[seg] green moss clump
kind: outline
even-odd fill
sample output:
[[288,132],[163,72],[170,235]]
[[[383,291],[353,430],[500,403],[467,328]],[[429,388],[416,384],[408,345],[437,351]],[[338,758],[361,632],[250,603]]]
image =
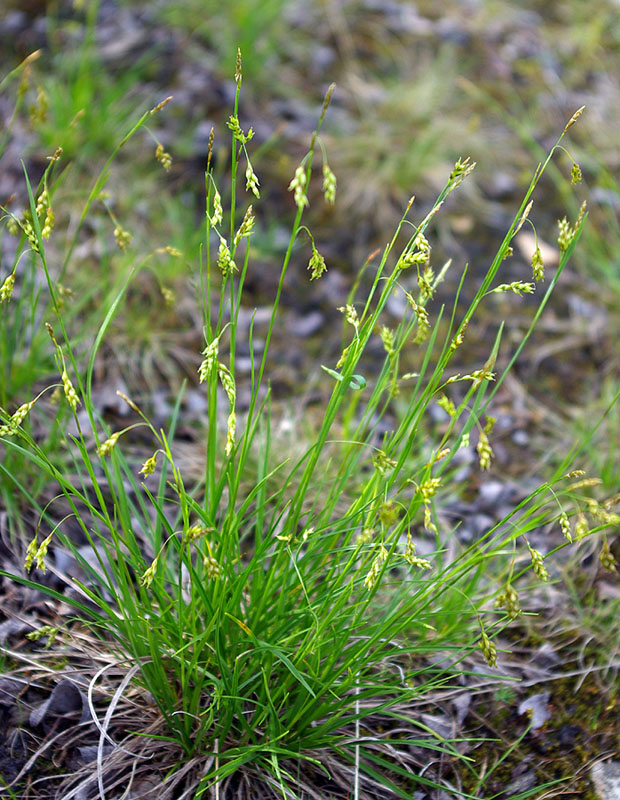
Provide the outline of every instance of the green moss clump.
[[[599,800],[590,780],[587,765],[603,752],[617,752],[620,748],[620,732],[617,725],[618,703],[616,692],[598,685],[593,675],[587,675],[581,684],[573,677],[562,677],[544,686],[550,693],[549,706],[550,717],[541,728],[527,733],[528,721],[526,715],[517,714],[518,702],[526,696],[525,691],[511,701],[496,695],[490,714],[488,699],[481,699],[473,711],[481,726],[466,733],[486,738],[467,755],[475,759],[473,771],[462,763],[457,765],[464,791],[473,793],[479,790],[481,779],[485,796],[497,796],[498,800],[509,797],[505,792],[510,785],[516,788],[520,766],[529,764],[537,777],[532,791],[534,796],[536,788],[556,780],[563,797],[584,800]],[[515,740],[519,742],[506,758],[500,761]],[[484,764],[487,779],[481,778]]]

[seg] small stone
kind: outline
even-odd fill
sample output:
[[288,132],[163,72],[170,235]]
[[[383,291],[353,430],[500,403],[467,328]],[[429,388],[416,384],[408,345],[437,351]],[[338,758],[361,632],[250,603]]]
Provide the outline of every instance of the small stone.
[[530,717],[531,721],[531,729],[535,730],[543,726],[550,716],[549,706],[550,692],[542,692],[534,695],[521,702],[518,708],[518,713],[523,714],[527,713]]
[[287,327],[293,335],[303,338],[308,338],[319,332],[325,326],[325,320],[323,315],[318,309],[302,315],[294,315],[289,318]]
[[504,200],[513,196],[517,189],[517,183],[513,175],[507,172],[499,171],[494,174],[485,190],[486,194],[492,199],[497,200]]
[[505,500],[506,486],[501,481],[489,480],[481,484],[478,492],[480,505],[486,509],[490,510],[496,508],[501,501]]
[[512,432],[511,438],[513,442],[519,446],[524,447],[528,447],[530,440],[530,438],[526,431],[522,429]]
[[590,771],[590,776],[595,789],[601,800],[620,800],[620,761],[614,760],[605,761],[593,765]]
[[494,519],[488,515],[481,513],[476,513],[468,521],[469,526],[474,530],[474,535],[477,537],[481,536],[489,531],[495,523]]

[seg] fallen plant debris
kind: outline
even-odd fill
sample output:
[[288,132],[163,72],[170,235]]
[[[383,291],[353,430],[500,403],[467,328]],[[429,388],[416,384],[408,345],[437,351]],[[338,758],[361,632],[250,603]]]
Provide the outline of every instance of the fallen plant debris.
[[[442,711],[450,692],[462,702],[470,677],[496,683],[488,668],[511,668],[502,636],[526,605],[527,581],[549,581],[553,551],[601,538],[600,565],[613,571],[616,560],[604,533],[618,524],[611,497],[592,497],[596,486],[566,464],[490,524],[468,547],[458,547],[440,512],[460,451],[469,451],[485,472],[494,461],[494,424],[491,402],[535,326],[580,237],[586,211],[560,225],[559,261],[528,330],[498,370],[502,328],[499,322],[484,363],[458,373],[450,369],[478,308],[498,293],[527,294],[543,277],[538,248],[532,254],[533,280],[496,284],[497,273],[531,208],[530,197],[559,143],[536,174],[496,257],[464,314],[455,303],[446,332],[442,312],[431,301],[446,270],[431,267],[432,224],[443,203],[475,166],[460,158],[431,211],[412,224],[410,203],[374,272],[368,294],[343,297],[343,349],[324,371],[334,383],[317,428],[286,460],[272,419],[267,357],[291,258],[300,244],[309,250],[310,279],[323,280],[330,270],[303,221],[323,116],[290,185],[294,222],[260,350],[255,349],[253,317],[247,327],[250,374],[248,402],[240,406],[238,373],[244,283],[251,274],[252,207],[261,184],[247,155],[252,133],[238,122],[242,62],[238,59],[231,129],[231,187],[220,186],[208,152],[206,212],[196,285],[205,341],[198,373],[207,400],[203,473],[188,480],[175,455],[175,435],[183,421],[182,393],[162,427],[153,424],[143,404],[121,389],[125,423],[114,429],[96,402],[96,366],[109,331],[141,266],[129,233],[109,207],[107,237],[136,264],[110,296],[88,347],[74,346],[62,304],[63,292],[46,254],[62,246],[55,199],[61,156],[51,162],[38,187],[25,178],[30,206],[21,217],[8,211],[7,224],[19,245],[3,290],[4,343],[20,339],[21,309],[44,300],[26,290],[42,268],[49,292],[47,339],[57,371],[55,412],[47,388],[20,406],[14,389],[2,400],[3,474],[23,496],[33,516],[29,540],[11,540],[3,580],[17,582],[18,607],[29,591],[47,620],[28,650],[6,650],[9,697],[22,693],[30,728],[41,728],[39,750],[21,749],[21,768],[7,780],[21,791],[40,764],[33,796],[48,797],[149,796],[407,797],[465,790],[445,763],[460,763],[469,753],[456,706],[454,719]],[[424,419],[436,403],[449,418],[442,431],[427,441]],[[395,328],[383,322],[386,306],[394,295],[405,296],[407,311]],[[21,478],[34,474],[57,487],[44,504]],[[81,219],[97,214],[104,183],[96,180]],[[535,542],[552,524],[561,535],[550,549]],[[133,126],[125,142],[162,109],[157,105]],[[46,697],[42,677],[66,675]],[[53,775],[57,747],[70,778]],[[136,442],[151,447],[136,464],[132,449]],[[378,369],[367,366],[373,346],[383,359]],[[546,788],[540,782],[520,790],[524,798]],[[42,309],[33,305],[32,328],[41,328]],[[324,185],[326,202],[334,202],[333,180]],[[78,232],[64,244],[70,257]],[[487,778],[483,770],[476,777],[476,792]],[[36,572],[26,578],[20,562]]]

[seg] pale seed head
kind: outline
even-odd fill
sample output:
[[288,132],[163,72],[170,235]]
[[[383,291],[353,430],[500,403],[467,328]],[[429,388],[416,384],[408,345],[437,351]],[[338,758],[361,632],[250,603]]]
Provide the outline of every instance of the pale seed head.
[[468,322],[466,319],[461,325],[457,333],[454,337],[450,345],[449,350],[450,354],[454,353],[457,348],[462,345],[467,328]]
[[154,107],[150,110],[149,115],[153,115],[165,107],[173,98],[172,96],[168,96]]
[[65,368],[62,373],[61,378],[66,399],[71,408],[75,411],[80,401]]
[[211,127],[209,136],[207,152],[207,169],[208,171],[211,161],[213,152],[214,140],[214,129],[215,128]]
[[573,115],[565,127],[564,134],[576,122],[583,112],[585,108],[585,104],[577,110]]
[[530,552],[532,567],[537,577],[544,582],[548,581],[549,574],[544,564],[544,558],[540,552],[532,548],[528,542],[528,548]]
[[584,200],[580,207],[580,209],[573,229],[575,234],[580,227],[584,219],[587,207],[587,201]]
[[462,182],[473,170],[476,166],[476,162],[471,162],[469,156],[463,160],[460,157],[455,164],[453,169],[449,176],[451,181],[455,181],[455,186]]
[[47,210],[46,215],[41,233],[42,238],[48,240],[54,227],[55,221],[55,216],[53,211],[51,207],[48,207]]
[[450,453],[451,449],[450,447],[445,447],[436,452],[429,462],[425,466],[430,467],[444,458]]
[[388,457],[383,450],[379,450],[373,457],[372,461],[374,467],[380,474],[384,474],[387,469],[392,469],[398,465],[396,461]]
[[235,73],[235,81],[238,87],[240,87],[242,83],[242,61],[241,52],[240,48],[237,48],[236,60]]
[[37,550],[35,556],[36,567],[43,572],[47,571],[44,559],[47,554],[49,545],[51,541],[53,533],[47,536],[43,541]]
[[420,485],[418,490],[422,496],[423,502],[428,503],[430,500],[436,493],[441,484],[441,479],[436,477],[429,478]]
[[47,189],[43,189],[37,200],[36,207],[36,213],[38,217],[41,217],[45,212],[49,205],[49,194]]
[[437,527],[435,523],[432,518],[432,514],[430,504],[426,503],[424,506],[424,525],[425,529],[431,533],[436,534],[438,533]]
[[253,213],[253,209],[252,205],[249,205],[246,211],[241,224],[235,236],[234,245],[237,246],[242,238],[251,236],[255,220]]
[[611,551],[607,539],[604,539],[600,555],[600,562],[603,567],[609,571],[613,572],[617,572],[617,563],[614,556]]
[[34,563],[37,551],[38,549],[37,536],[35,533],[35,536],[28,545],[25,559],[24,563],[24,567],[27,572],[30,572]]
[[378,512],[378,516],[381,523],[386,527],[390,527],[398,521],[399,515],[398,507],[390,500],[382,502]]
[[139,578],[139,584],[148,589],[151,585],[155,576],[158,564],[159,555],[153,561],[143,574]]
[[559,522],[562,533],[569,543],[573,541],[570,523],[567,514],[564,512],[562,512],[559,519]]
[[220,236],[220,244],[218,254],[217,265],[221,271],[223,276],[232,275],[237,269],[236,265],[231,255],[230,250],[224,238]]
[[344,314],[346,322],[350,324],[357,330],[359,325],[359,321],[357,312],[353,304],[348,304],[345,306],[339,307],[337,310]]
[[569,490],[574,491],[578,489],[600,485],[602,482],[602,478],[591,477],[593,478],[585,478],[579,481],[574,482],[567,487]]
[[479,643],[479,646],[483,654],[485,659],[490,667],[497,667],[497,648],[493,641],[492,642],[484,631],[481,634],[481,639]]
[[335,175],[327,163],[326,161],[323,165],[323,187],[324,198],[326,203],[333,206],[335,202],[337,181]]
[[21,227],[29,242],[32,248],[36,253],[40,252],[39,245],[34,228],[29,218],[29,212],[25,212],[21,223]]
[[138,414],[142,416],[139,406],[129,397],[123,392],[119,390],[115,393],[134,411]]
[[343,351],[336,365],[337,369],[343,366],[346,361],[351,345],[348,345]]
[[517,592],[514,589],[509,583],[507,583],[504,591],[497,596],[494,604],[495,608],[506,608],[507,615],[512,620],[516,619],[521,613],[521,609]]
[[215,227],[221,223],[223,218],[223,210],[221,200],[220,192],[216,189],[213,200],[213,214],[209,216],[209,220],[211,227]]
[[179,259],[184,254],[178,249],[169,245],[157,249],[155,252],[160,253],[165,253]]
[[374,530],[371,528],[364,528],[357,534],[356,539],[356,544],[360,546],[367,544],[373,541],[374,534]]
[[247,144],[254,136],[254,131],[251,127],[246,134],[242,130],[239,123],[238,117],[231,115],[227,123],[228,128],[231,130],[235,139],[243,144]]
[[216,559],[212,556],[205,556],[203,562],[204,560],[205,571],[207,575],[210,579],[217,579],[221,576],[222,572],[221,568]]
[[172,163],[172,158],[170,154],[164,150],[162,143],[158,143],[156,149],[155,154],[156,160],[160,162],[162,166],[166,171],[170,170]]
[[152,456],[145,461],[141,468],[139,472],[146,477],[152,474],[155,471],[158,452],[157,450]]
[[215,337],[202,352],[204,358],[199,368],[199,378],[201,383],[209,379],[213,373],[217,363],[219,347],[219,337]]
[[245,174],[246,180],[246,191],[251,191],[257,199],[260,198],[259,186],[259,182],[250,162],[248,161]]
[[109,454],[113,450],[116,445],[120,435],[122,435],[120,431],[113,434],[100,445],[97,449],[99,456],[103,458]]
[[236,389],[235,380],[229,369],[223,363],[219,362],[218,365],[218,375],[228,398],[231,408],[234,407],[236,400]]
[[225,451],[226,456],[230,456],[234,448],[236,431],[236,414],[234,410],[228,415],[227,426],[227,437]]
[[364,580],[364,585],[370,590],[372,590],[376,584],[388,555],[386,548],[381,543],[377,556],[374,558],[369,571]]
[[186,532],[183,535],[181,544],[186,545],[194,542],[206,535],[208,533],[212,533],[214,529],[206,526],[200,523],[196,523],[188,528]]
[[5,279],[3,283],[0,287],[0,303],[8,302],[11,298],[13,293],[15,281],[15,272],[11,272]]
[[490,445],[488,437],[485,431],[480,431],[478,443],[476,447],[479,457],[480,470],[486,470],[490,469],[492,457],[493,457],[493,451]]
[[542,255],[540,248],[537,246],[535,251],[531,258],[531,262],[533,277],[536,282],[544,280],[544,267]]
[[380,336],[385,350],[388,356],[392,356],[394,353],[394,344],[395,338],[394,333],[391,329],[384,325],[380,328]]
[[486,366],[471,373],[455,379],[456,380],[471,380],[474,388],[478,388],[482,383],[483,380],[487,380],[491,381],[495,379],[495,375],[491,370],[491,368]]
[[28,414],[31,409],[34,405],[35,401],[31,401],[21,405],[12,415],[9,420],[8,426],[16,431],[19,426],[23,421]]
[[577,516],[577,520],[575,526],[575,534],[578,541],[587,535],[589,528],[588,524],[587,519],[581,511]]
[[441,408],[452,418],[454,418],[456,414],[456,408],[454,402],[450,399],[443,393],[437,400],[437,405]]
[[418,274],[418,284],[420,289],[422,301],[426,301],[432,299],[435,290],[434,287],[434,272],[431,266],[427,266],[422,274]]
[[26,634],[26,638],[32,641],[37,641],[46,636],[49,637],[47,646],[51,645],[55,639],[60,629],[61,628],[45,625],[38,628],[38,629]]
[[529,202],[524,211],[523,214],[514,230],[514,235],[519,232],[524,223],[527,219],[533,205],[533,200]]
[[117,246],[121,251],[125,251],[129,245],[131,241],[131,235],[128,231],[124,230],[120,224],[116,224],[114,231],[114,236]]
[[420,558],[416,555],[416,549],[411,536],[411,532],[407,532],[407,536],[405,552],[403,558],[411,565],[423,569],[431,569],[432,565],[428,560]]
[[174,307],[176,300],[176,296],[175,292],[171,289],[161,285],[160,290],[166,306],[170,307]]
[[21,227],[18,221],[15,217],[11,216],[7,221],[6,226],[7,224],[7,230],[10,235],[14,236],[18,235],[18,234],[21,229]]
[[417,304],[414,310],[417,322],[417,329],[413,340],[415,344],[421,344],[427,339],[430,328],[430,324],[428,312],[424,306]]
[[301,163],[296,169],[295,174],[289,185],[288,190],[294,192],[294,201],[298,208],[303,208],[309,205],[309,202],[306,193],[307,176],[305,167]]
[[312,251],[312,255],[308,264],[308,269],[311,270],[311,280],[320,278],[326,270],[325,260],[323,256],[321,255],[313,244]]
[[501,284],[492,290],[493,293],[499,293],[512,292],[520,296],[525,293],[527,294],[535,292],[535,287],[533,283],[516,281],[509,284]]
[[46,94],[42,87],[38,85],[37,92],[36,102],[30,105],[29,110],[31,120],[34,126],[40,125],[46,121],[48,114],[49,102]]

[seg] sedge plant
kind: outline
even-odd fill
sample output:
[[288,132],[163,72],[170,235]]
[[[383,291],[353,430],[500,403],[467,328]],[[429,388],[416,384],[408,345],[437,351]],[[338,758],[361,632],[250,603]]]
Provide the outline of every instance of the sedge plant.
[[[504,377],[493,370],[501,344],[501,325],[484,364],[467,374],[452,373],[450,363],[466,337],[468,322],[492,292],[532,293],[544,276],[539,250],[533,254],[533,280],[506,284],[497,277],[512,240],[530,213],[534,188],[553,154],[538,168],[497,255],[465,312],[432,310],[438,278],[431,266],[430,225],[444,202],[476,166],[467,159],[458,160],[429,215],[412,223],[412,199],[382,255],[366,294],[342,299],[346,344],[338,362],[321,366],[332,387],[316,432],[289,460],[278,448],[268,385],[268,360],[286,280],[303,247],[310,253],[308,281],[320,280],[327,266],[304,219],[316,159],[320,158],[325,201],[335,201],[336,181],[318,137],[333,89],[329,88],[316,132],[289,185],[293,223],[261,349],[252,323],[249,332],[251,363],[249,405],[238,406],[238,330],[255,221],[251,203],[260,202],[260,182],[251,164],[253,131],[239,124],[241,60],[237,57],[234,111],[228,120],[232,177],[228,192],[217,184],[208,157],[204,241],[196,257],[198,303],[203,315],[205,343],[197,377],[208,401],[202,479],[186,478],[175,456],[175,430],[181,418],[182,398],[178,398],[167,430],[155,428],[146,410],[127,395],[121,395],[134,418],[124,429],[110,429],[98,411],[94,393],[97,356],[135,272],[130,272],[94,336],[85,362],[66,331],[53,271],[47,259],[41,192],[26,179],[30,204],[29,226],[21,224],[24,258],[34,259],[45,278],[56,319],[44,326],[59,377],[52,389],[60,398],[55,426],[69,453],[70,469],[62,469],[25,422],[48,398],[45,392],[15,409],[4,407],[0,435],[5,458],[17,453],[57,486],[57,496],[41,510],[35,535],[24,549],[25,573],[11,572],[12,579],[70,603],[76,618],[127,671],[118,693],[131,681],[141,690],[138,703],[158,713],[163,727],[151,738],[151,757],[163,742],[175,747],[179,760],[163,779],[164,787],[183,777],[186,797],[223,797],[244,779],[261,782],[265,791],[281,797],[411,797],[412,786],[442,787],[442,778],[422,771],[419,752],[439,752],[458,757],[456,743],[431,733],[415,712],[430,691],[449,684],[477,653],[493,668],[501,657],[493,636],[521,612],[514,584],[523,572],[545,582],[548,576],[544,555],[530,545],[527,534],[559,514],[554,500],[560,489],[545,483],[476,543],[450,557],[436,503],[456,452],[473,439],[483,472],[491,465],[493,419],[486,414],[493,390]],[[535,315],[538,319],[578,240],[586,216],[583,208],[576,222],[560,227],[562,258]],[[419,443],[422,420],[434,401],[448,410],[450,423],[437,441]],[[376,432],[396,392],[406,399],[406,411],[380,442]],[[394,330],[383,323],[387,301],[397,291],[406,295],[409,309]],[[377,336],[382,342],[385,363],[371,377],[363,371],[363,356]],[[124,446],[138,426],[152,443],[141,466]],[[96,781],[103,797],[107,781],[103,753],[114,703],[102,723]],[[20,293],[20,261],[9,288],[4,277],[2,315]],[[80,571],[71,579],[60,568],[54,552],[68,554]],[[417,372],[401,375],[400,357],[414,349]],[[501,591],[487,580],[491,563],[507,576]],[[41,577],[47,569],[67,584],[65,593],[49,586]],[[97,180],[80,218],[84,221],[103,184]],[[439,669],[426,658],[438,651],[451,656]],[[415,547],[424,535],[434,544],[422,559]],[[135,719],[133,739],[148,736]]]

